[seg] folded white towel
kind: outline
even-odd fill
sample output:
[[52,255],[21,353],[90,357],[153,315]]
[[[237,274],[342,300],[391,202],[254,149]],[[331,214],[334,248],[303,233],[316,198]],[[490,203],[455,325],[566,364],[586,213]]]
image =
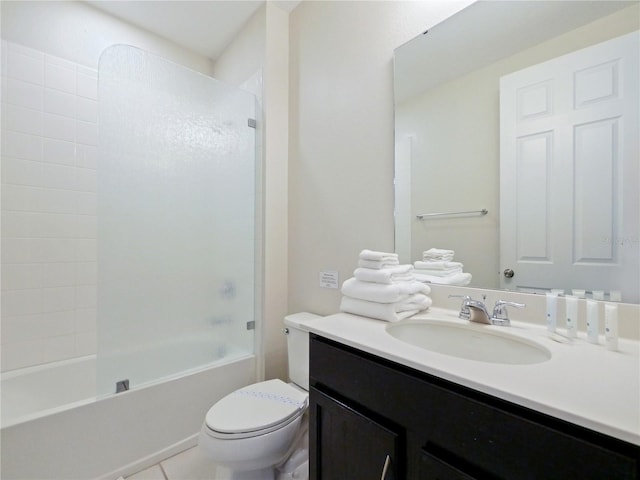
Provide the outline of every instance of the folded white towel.
[[407,265],[390,266],[382,269],[358,268],[354,272],[354,277],[358,280],[366,282],[370,282],[384,284],[389,284],[416,280],[413,274],[413,266],[409,264]]
[[417,271],[416,270],[414,274],[417,281],[429,283],[446,285],[465,286],[471,282],[472,276],[470,273],[457,273],[446,276],[437,276],[424,274]]
[[417,269],[414,270],[415,274],[427,275],[437,277],[448,277],[452,275],[463,273],[463,268],[455,268],[457,269],[443,270],[439,270]]
[[343,295],[358,299],[381,303],[392,303],[405,300],[411,295],[420,293],[426,295],[430,294],[430,288],[423,283],[418,281],[406,282],[400,282],[392,284],[383,284],[359,281],[355,278],[351,278],[344,281],[341,290]]
[[463,273],[463,271],[460,267],[456,269],[448,270],[436,270],[418,269],[414,270],[416,274],[426,275],[436,277],[447,277],[458,274]]
[[397,312],[398,311],[403,311],[412,310],[416,308],[423,310],[428,308],[431,306],[432,302],[431,298],[423,294],[417,293],[419,294],[412,294],[406,299],[400,302],[395,302]]
[[442,270],[463,269],[463,264],[459,262],[445,261],[437,261],[418,261],[414,262],[414,267],[417,269]]
[[389,261],[398,260],[398,254],[394,253],[381,252],[364,249],[359,253],[359,259],[365,260],[376,261]]
[[362,268],[379,269],[387,268],[392,267],[399,265],[398,259],[377,260],[373,260],[359,259],[358,262],[358,266]]
[[441,249],[436,248],[432,248],[423,252],[423,260],[431,260],[429,259],[438,260],[451,261],[455,255],[455,251],[451,250]]
[[[410,317],[428,308],[431,304],[431,300],[428,296],[421,304],[401,302],[395,303],[380,303],[357,299],[345,296],[341,300],[340,310],[344,312],[392,322],[395,322]],[[411,305],[415,305],[415,308],[411,309]]]

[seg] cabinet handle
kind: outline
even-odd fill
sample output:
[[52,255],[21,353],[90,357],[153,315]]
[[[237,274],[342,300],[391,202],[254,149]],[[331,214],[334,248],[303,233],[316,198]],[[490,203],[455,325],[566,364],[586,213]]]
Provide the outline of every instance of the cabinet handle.
[[385,480],[387,472],[389,468],[391,461],[391,459],[389,455],[387,454],[383,467],[381,478],[381,480]]

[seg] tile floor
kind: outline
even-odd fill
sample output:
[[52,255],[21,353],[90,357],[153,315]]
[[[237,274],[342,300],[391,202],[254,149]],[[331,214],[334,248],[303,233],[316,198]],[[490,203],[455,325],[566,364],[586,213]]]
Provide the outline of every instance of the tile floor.
[[158,464],[125,478],[128,480],[226,480],[229,478],[228,471],[222,467],[218,467],[201,453],[196,446],[163,461]]

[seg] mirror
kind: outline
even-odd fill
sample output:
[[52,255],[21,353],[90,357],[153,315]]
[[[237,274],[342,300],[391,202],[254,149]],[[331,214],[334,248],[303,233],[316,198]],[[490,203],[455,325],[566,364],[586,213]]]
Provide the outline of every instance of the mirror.
[[[640,29],[640,3],[611,1],[525,1],[480,1],[472,4],[422,35],[397,48],[394,55],[395,125],[396,250],[403,264],[422,260],[423,251],[434,248],[455,250],[454,261],[463,263],[464,271],[473,274],[469,286],[492,289],[507,288],[500,256],[500,77]],[[608,299],[609,292],[621,290],[621,279],[609,276],[597,285],[570,285],[536,284],[525,290],[536,292],[559,288],[571,294],[571,289],[604,290]],[[638,206],[637,200],[628,218],[634,218],[633,235],[607,240],[620,248],[635,252],[631,257],[637,270],[640,245],[637,228]],[[634,278],[635,284],[626,290],[622,301],[632,303],[640,302],[638,279]],[[450,215],[426,216],[419,220],[418,214],[454,213]]]

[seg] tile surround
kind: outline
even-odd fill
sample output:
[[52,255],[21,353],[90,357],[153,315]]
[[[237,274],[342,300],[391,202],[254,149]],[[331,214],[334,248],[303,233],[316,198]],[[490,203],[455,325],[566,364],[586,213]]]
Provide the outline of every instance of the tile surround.
[[2,135],[2,220],[2,371],[96,353],[96,308],[97,232],[96,211],[98,119],[97,71],[78,64],[3,40],[1,77]]

